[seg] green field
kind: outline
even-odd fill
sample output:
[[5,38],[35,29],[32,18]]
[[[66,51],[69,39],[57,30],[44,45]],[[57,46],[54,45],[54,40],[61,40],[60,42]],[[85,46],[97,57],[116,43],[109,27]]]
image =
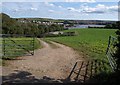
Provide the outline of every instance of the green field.
[[71,36],[59,37],[55,37],[47,38],[45,39],[50,40],[58,42],[66,45],[71,47],[80,53],[82,52],[84,54],[85,58],[90,59],[95,59],[104,60],[106,61],[107,59],[105,55],[106,50],[108,42],[108,39],[110,35],[116,36],[115,35],[115,31],[117,30],[109,29],[73,29],[69,30],[66,31],[75,31],[77,34],[77,36]]

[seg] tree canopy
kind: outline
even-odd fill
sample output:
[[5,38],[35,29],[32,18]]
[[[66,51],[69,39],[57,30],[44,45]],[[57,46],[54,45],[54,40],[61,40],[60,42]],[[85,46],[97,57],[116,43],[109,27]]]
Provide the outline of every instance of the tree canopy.
[[19,19],[9,18],[11,17],[3,13],[1,13],[2,17],[2,33],[5,34],[17,34],[28,35],[32,35],[39,36],[39,37],[44,34],[50,32],[63,30],[63,26],[62,25],[54,24],[49,25],[43,24],[34,23],[30,22],[20,22]]

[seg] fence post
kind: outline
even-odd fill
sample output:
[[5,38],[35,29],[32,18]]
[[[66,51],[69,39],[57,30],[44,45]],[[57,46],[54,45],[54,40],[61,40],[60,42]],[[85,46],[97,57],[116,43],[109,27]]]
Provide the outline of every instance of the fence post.
[[33,54],[31,55],[34,55],[34,49],[35,37],[33,35]]
[[5,55],[5,36],[3,34],[3,58]]
[[107,55],[110,45],[111,36],[109,36],[108,46],[106,52]]

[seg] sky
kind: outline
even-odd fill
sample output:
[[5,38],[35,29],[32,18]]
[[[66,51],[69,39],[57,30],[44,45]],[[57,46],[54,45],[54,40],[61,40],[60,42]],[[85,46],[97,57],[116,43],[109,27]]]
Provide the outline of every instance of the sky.
[[101,2],[100,2],[96,0],[59,0],[59,3],[58,0],[25,0],[19,0],[19,3],[18,0],[3,0],[5,1],[0,1],[0,8],[1,8],[0,12],[6,13],[7,14],[11,17],[16,18],[45,18],[60,19],[64,19],[81,20],[116,20],[114,21],[118,20],[118,1],[120,0],[109,0],[109,3],[108,0],[101,0]]

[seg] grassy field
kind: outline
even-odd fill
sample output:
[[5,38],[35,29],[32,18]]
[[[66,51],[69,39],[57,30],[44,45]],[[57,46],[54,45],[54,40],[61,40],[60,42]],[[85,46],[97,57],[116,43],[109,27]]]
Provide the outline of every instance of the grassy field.
[[35,38],[34,40],[34,44],[32,41],[33,41],[33,38],[4,38],[4,40],[2,40],[2,54],[6,55],[1,58],[5,59],[8,58],[6,59],[11,59],[17,57],[18,56],[22,56],[29,53],[26,51],[32,51],[33,50],[42,47],[40,45],[40,41],[39,43],[38,39]]
[[108,42],[108,39],[110,35],[116,36],[115,35],[115,31],[117,30],[109,29],[73,29],[69,30],[66,31],[75,31],[77,34],[77,36],[71,36],[59,37],[55,37],[47,38],[45,39],[50,40],[58,42],[66,45],[71,47],[79,52],[82,52],[85,56],[86,58],[91,59],[95,59],[104,60],[106,61],[107,59],[105,55],[106,50]]

